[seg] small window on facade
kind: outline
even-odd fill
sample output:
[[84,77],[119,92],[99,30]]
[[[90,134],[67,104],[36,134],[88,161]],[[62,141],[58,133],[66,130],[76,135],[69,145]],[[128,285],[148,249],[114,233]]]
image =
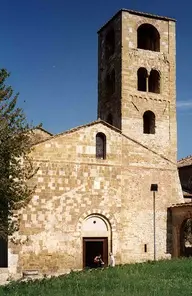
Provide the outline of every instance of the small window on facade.
[[106,138],[105,134],[101,133],[97,133],[96,138],[96,158],[101,159],[106,159]]
[[110,96],[114,94],[115,90],[115,71],[114,69],[110,72],[112,73],[107,74],[106,79],[106,92],[108,96]]
[[144,68],[139,68],[137,72],[137,79],[138,83],[137,87],[139,91],[147,91],[147,70]]
[[114,54],[115,50],[115,33],[114,29],[112,29],[106,34],[105,43],[105,56],[107,60]]
[[159,52],[160,50],[160,36],[158,31],[155,27],[150,24],[143,24],[138,28],[137,33],[137,47],[141,49],[149,50]]
[[149,78],[149,86],[148,88],[149,92],[158,93],[159,95],[160,91],[160,75],[158,71],[156,70],[151,70]]
[[143,132],[146,134],[155,134],[155,114],[151,111],[146,111],[143,115]]
[[111,114],[108,114],[107,118],[107,122],[111,125],[113,125],[113,118]]
[[0,268],[4,268],[8,267],[8,243],[7,239],[3,238],[0,238]]

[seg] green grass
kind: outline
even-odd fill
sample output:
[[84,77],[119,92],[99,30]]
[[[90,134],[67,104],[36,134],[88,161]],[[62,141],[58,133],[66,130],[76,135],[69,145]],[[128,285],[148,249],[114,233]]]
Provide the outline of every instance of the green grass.
[[108,268],[101,270],[97,270],[77,272],[73,272],[69,275],[61,276],[57,278],[38,280],[22,283],[15,282],[3,287],[0,287],[0,295],[18,296],[22,295],[33,296],[93,296],[97,295],[102,296],[143,296],[172,296],[183,295],[187,296],[192,295],[192,259],[183,259],[179,260],[164,261],[118,266],[114,268]]

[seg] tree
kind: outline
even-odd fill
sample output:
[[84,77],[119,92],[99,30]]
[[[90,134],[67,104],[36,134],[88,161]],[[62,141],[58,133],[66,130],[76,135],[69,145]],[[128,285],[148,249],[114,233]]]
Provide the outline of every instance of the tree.
[[6,80],[9,76],[9,74],[5,69],[1,69],[0,72],[0,238],[5,239],[15,231],[18,227],[18,222],[16,218],[17,210],[25,206],[29,202],[33,188],[29,188],[28,181],[32,176],[34,172],[31,159],[30,159],[29,155],[31,148],[31,138],[32,128],[27,124],[25,115],[22,108],[17,107],[18,94],[14,95],[12,87],[6,85]]

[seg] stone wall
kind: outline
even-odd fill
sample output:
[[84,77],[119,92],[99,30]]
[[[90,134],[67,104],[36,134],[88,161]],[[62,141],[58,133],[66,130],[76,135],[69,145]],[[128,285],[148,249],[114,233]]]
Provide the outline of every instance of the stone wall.
[[[156,182],[160,185],[157,195],[157,230],[158,258],[164,258],[166,254],[167,216],[167,207],[174,202],[182,201],[182,196],[179,185],[176,166],[147,148],[121,134],[100,121],[87,126],[54,137],[35,146],[32,154],[35,164],[39,169],[37,174],[32,181],[31,185],[37,185],[34,195],[29,205],[21,212],[21,223],[19,233],[14,235],[10,242],[10,249],[17,257],[15,264],[18,272],[28,269],[37,269],[43,273],[58,272],[64,272],[69,269],[81,269],[83,264],[82,233],[81,226],[84,218],[92,214],[99,214],[108,221],[111,228],[112,247],[117,263],[124,263],[149,259],[153,259],[153,219],[152,194],[150,190],[151,183]],[[107,158],[103,160],[95,158],[95,139],[97,132],[103,132],[107,139]],[[144,252],[144,244],[147,244],[147,253]]]
[[[175,96],[175,23],[172,21],[157,19],[153,19],[149,17],[142,17],[125,12],[123,12],[122,15],[122,97],[122,129],[124,133],[138,139],[149,147],[153,147],[157,151],[161,150],[162,153],[176,162],[176,139]],[[158,31],[160,35],[160,52],[140,49],[137,48],[137,28],[144,23],[153,25]],[[138,91],[137,88],[137,70],[141,67],[147,68],[148,75],[153,68],[160,72],[160,94]],[[149,135],[143,134],[143,113],[148,110],[153,111],[156,117],[156,131],[155,135]]]
[[[168,19],[157,18],[146,15],[141,16],[131,12],[123,10],[99,31],[99,77],[98,84],[99,88],[98,113],[99,118],[106,120],[109,112],[113,115],[114,120],[113,124],[125,134],[139,140],[144,144],[163,154],[176,163],[177,146],[176,123],[176,97],[175,74],[175,22]],[[137,48],[137,30],[139,26],[146,23],[155,27],[158,31],[160,35],[160,52],[145,50]],[[145,67],[149,74],[152,69],[157,70],[160,74],[160,94],[149,92],[137,91],[137,72],[140,67]],[[155,114],[156,120],[155,134],[147,135],[143,133],[143,115],[146,110],[150,110]],[[115,32],[115,38],[116,44],[114,54],[106,61],[105,53],[106,37],[112,27]],[[115,92],[112,96],[107,96],[106,91],[106,75],[112,71],[115,68],[115,81],[116,85]]]
[[43,142],[42,141],[47,139],[51,137],[52,135],[52,134],[45,130],[41,128],[35,128],[31,133],[31,141],[32,145],[33,145],[39,142]]
[[[121,123],[122,125],[121,118],[121,65],[122,61],[121,52],[122,43],[121,36],[121,15],[118,15],[115,19],[110,22],[106,29],[100,31],[98,37],[98,46],[99,44],[98,53],[98,118],[107,121],[108,114],[112,114],[113,118],[113,125],[119,129],[121,129]],[[105,40],[106,36],[111,29],[114,29],[115,33],[115,52],[107,61],[105,55],[105,45],[106,47]],[[115,92],[110,97],[107,93],[106,84],[106,76],[111,73],[114,68],[115,70]]]
[[[70,269],[81,269],[83,265],[83,236],[82,225],[87,217],[94,215],[106,222],[108,237],[108,252],[113,251],[118,264],[154,259],[154,246],[153,223],[154,213],[153,194],[150,190],[151,184],[158,183],[158,191],[155,197],[156,233],[157,259],[169,257],[171,252],[171,238],[169,213],[167,209],[174,203],[184,202],[177,171],[176,158],[177,145],[176,140],[175,78],[175,24],[172,20],[168,19],[134,13],[122,10],[99,31],[99,48],[98,117],[106,121],[109,114],[113,116],[113,127],[100,120],[55,136],[35,145],[32,154],[35,166],[40,169],[31,182],[31,186],[37,186],[32,199],[27,208],[21,211],[19,233],[14,234],[9,243],[9,268],[19,272],[26,269],[36,269],[43,273],[55,272],[60,273]],[[160,52],[137,49],[137,27],[146,22],[156,27],[160,34]],[[160,71],[161,85],[160,94],[137,91],[137,71],[139,67],[146,67],[148,73],[152,68]],[[156,118],[156,134],[143,134],[143,113],[147,110],[154,111]],[[96,159],[96,135],[99,131],[106,135],[106,159]],[[105,37],[113,27],[115,32],[115,51],[107,61],[105,57]],[[106,75],[110,74],[115,69],[115,86],[114,93],[109,97],[106,91]]]

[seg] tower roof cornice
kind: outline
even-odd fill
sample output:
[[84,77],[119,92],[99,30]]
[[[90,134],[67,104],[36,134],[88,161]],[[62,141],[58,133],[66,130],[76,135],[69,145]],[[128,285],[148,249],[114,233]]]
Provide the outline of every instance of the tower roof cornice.
[[128,13],[140,16],[156,19],[168,21],[171,21],[176,22],[176,19],[164,16],[160,16],[155,14],[147,13],[133,10],[127,9],[126,9],[123,8],[119,10],[116,14],[111,17],[107,23],[106,23],[99,29],[97,33],[99,33],[112,21],[120,14],[123,12],[128,12]]

